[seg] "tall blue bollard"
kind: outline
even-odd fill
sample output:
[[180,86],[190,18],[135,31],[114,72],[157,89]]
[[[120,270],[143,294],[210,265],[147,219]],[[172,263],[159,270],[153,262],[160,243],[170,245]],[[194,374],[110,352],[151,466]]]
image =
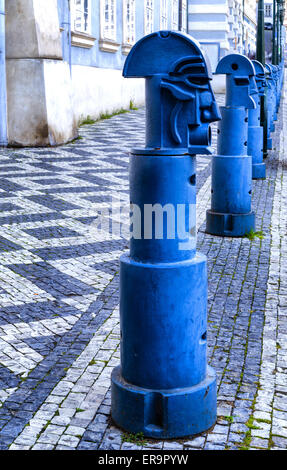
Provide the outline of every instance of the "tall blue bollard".
[[[120,301],[121,365],[112,371],[112,417],[115,423],[127,431],[157,438],[175,438],[199,433],[206,430],[214,424],[216,419],[216,374],[208,365],[206,357],[207,307],[207,277],[205,256],[196,252],[196,153],[210,153],[210,123],[221,119],[210,84],[211,75],[198,43],[189,36],[178,32],[160,31],[146,36],[135,44],[126,60],[123,73],[124,77],[144,77],[146,81],[146,148],[132,150],[130,165],[130,196],[132,207],[132,234],[129,254],[121,256],[120,267]],[[155,225],[157,221],[156,210],[162,215],[161,207],[165,213],[157,230]],[[154,208],[155,223],[146,214]]]
[[272,142],[272,138],[271,133],[275,131],[275,126],[274,121],[276,117],[275,115],[276,111],[276,94],[275,83],[272,66],[269,64],[265,64],[267,84],[267,97],[268,117],[268,121],[267,146],[268,150],[271,150],[273,145]]
[[254,109],[256,105],[253,96],[258,94],[255,79],[255,71],[252,62],[246,57],[239,54],[230,54],[221,59],[216,70],[216,74],[226,74],[226,106],[221,108],[222,119],[218,129],[218,155],[214,156],[212,160],[211,210],[207,210],[206,227],[206,232],[214,235],[234,237],[240,237],[255,229],[255,214],[251,210],[252,176],[252,157],[247,155],[248,122],[247,109]]
[[[279,66],[277,65],[270,64],[271,70],[271,74],[273,78],[274,88],[274,101],[273,105],[274,109],[273,114],[273,124],[275,120],[276,122],[277,120],[277,114],[279,105],[278,101],[279,95],[279,87],[278,76]],[[274,123],[273,130],[274,128],[273,133],[275,129],[275,124]]]
[[253,96],[256,103],[256,109],[249,109],[248,116],[248,155],[252,156],[252,179],[261,179],[266,177],[266,166],[263,162],[263,128],[260,124],[261,108],[261,98],[264,96],[266,85],[267,87],[263,65],[254,59],[253,64],[256,75],[255,77],[258,93]]
[[274,66],[274,75],[276,86],[276,121],[277,119],[277,115],[279,110],[280,102],[281,91],[280,86],[280,65],[276,65],[278,66]]
[[267,91],[266,95],[267,109],[268,110],[267,117],[267,149],[270,150],[272,149],[271,127],[272,115],[272,89],[271,74],[270,69],[266,63],[265,66],[265,73],[267,84]]

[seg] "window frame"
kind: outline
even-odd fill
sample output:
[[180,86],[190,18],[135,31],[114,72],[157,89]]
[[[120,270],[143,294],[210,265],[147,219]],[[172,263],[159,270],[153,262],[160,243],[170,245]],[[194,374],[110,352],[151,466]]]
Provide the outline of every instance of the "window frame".
[[[72,0],[71,5],[71,28],[73,32],[86,34],[89,35],[91,34],[91,0],[80,0],[80,1],[83,6],[81,5],[81,8],[78,8],[76,4],[77,0]],[[82,13],[81,24],[83,20],[87,24],[86,28],[78,28],[75,26],[77,19],[77,13],[78,11]],[[86,19],[85,16],[85,2],[87,3],[86,14]]]
[[[117,8],[117,1],[115,0],[100,0],[100,38],[103,40],[112,41],[116,42],[117,34],[117,14],[116,16]],[[113,31],[113,33],[111,34],[107,34],[106,31],[106,26],[105,11],[106,3],[107,1],[108,5],[112,8],[113,5],[112,16],[110,12],[110,15],[108,16],[113,17],[113,23],[110,23],[110,25],[108,31]],[[113,27],[110,26],[113,24]]]
[[[171,30],[176,31],[180,30],[179,29],[179,0],[171,0]],[[176,22],[174,21],[175,19],[176,16]]]
[[188,11],[188,0],[182,0],[181,7],[181,28],[182,32],[183,32],[187,33],[187,29]]
[[160,0],[160,30],[167,30],[168,28],[168,0]]
[[273,8],[273,5],[271,4],[265,4],[265,16],[266,18],[270,18],[274,15],[272,15],[273,11],[272,12]]
[[[128,45],[132,45],[135,44],[136,40],[136,0],[123,0],[123,43]],[[130,25],[134,25],[132,26],[128,27],[127,16],[127,10],[129,1],[133,5],[129,8],[131,8],[130,17],[134,19],[130,19]]]
[[[145,35],[150,34],[154,31],[154,0],[145,0],[144,7],[144,33]],[[148,23],[148,12],[149,10],[151,17],[151,19]],[[151,26],[150,31],[148,28],[148,24],[152,25]]]

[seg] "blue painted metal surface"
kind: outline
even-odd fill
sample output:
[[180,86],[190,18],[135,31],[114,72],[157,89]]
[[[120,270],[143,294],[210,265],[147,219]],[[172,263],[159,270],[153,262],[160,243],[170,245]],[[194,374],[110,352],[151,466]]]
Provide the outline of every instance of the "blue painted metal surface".
[[268,87],[267,92],[267,103],[268,107],[269,117],[267,124],[268,132],[268,149],[271,150],[272,148],[272,139],[271,134],[275,129],[275,124],[277,120],[277,115],[279,110],[284,74],[284,60],[278,65],[269,64],[265,64],[265,67]]
[[273,66],[270,64],[265,64],[267,83],[268,90],[267,91],[267,96],[268,118],[268,131],[267,146],[268,150],[272,150],[272,140],[271,133],[275,131],[275,126],[274,121],[277,119],[276,114],[276,86]]
[[8,142],[7,131],[7,101],[6,78],[6,59],[5,36],[5,0],[0,0],[0,146],[7,146]]
[[206,229],[207,233],[223,236],[240,237],[255,229],[255,214],[251,210],[252,174],[252,157],[247,155],[248,124],[247,109],[256,109],[256,104],[254,99],[258,94],[255,78],[255,70],[251,61],[246,57],[239,54],[231,54],[226,56],[219,62],[216,73],[221,74],[226,74],[226,106],[221,108],[222,120],[218,129],[218,155],[213,156],[212,167],[212,185],[211,210],[207,210]]
[[261,179],[266,177],[266,166],[263,160],[263,128],[260,124],[261,120],[261,100],[265,93],[265,89],[267,86],[264,68],[262,64],[258,61],[254,60],[253,63],[256,75],[255,77],[258,93],[253,96],[256,102],[256,109],[249,109],[248,116],[248,155],[252,156],[252,179]]
[[[196,252],[196,171],[195,152],[210,153],[210,140],[209,123],[221,119],[210,84],[211,75],[198,43],[189,36],[175,32],[161,31],[145,37],[134,46],[126,61],[123,73],[125,77],[146,77],[146,148],[133,150],[130,165],[130,199],[133,206],[140,209],[139,217],[133,220],[133,234],[138,233],[131,238],[130,253],[121,257],[120,280],[121,364],[112,372],[112,417],[116,423],[127,431],[157,438],[172,438],[195,434],[204,431],[213,425],[216,419],[216,374],[206,363],[207,305],[207,286],[206,257]],[[164,214],[161,237],[152,222],[146,219],[145,210],[151,207],[170,209],[172,215]],[[173,222],[179,229],[171,236]]]
[[275,128],[274,120],[275,121],[277,121],[277,110],[278,90],[278,65],[268,64],[270,65],[271,73],[273,88],[273,101],[272,105],[273,113],[273,121],[272,132],[274,132]]

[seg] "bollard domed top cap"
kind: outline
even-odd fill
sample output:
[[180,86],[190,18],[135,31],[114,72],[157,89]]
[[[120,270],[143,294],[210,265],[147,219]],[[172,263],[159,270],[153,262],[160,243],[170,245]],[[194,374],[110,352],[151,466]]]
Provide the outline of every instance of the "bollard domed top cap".
[[222,58],[218,64],[216,70],[215,74],[225,74],[227,77],[226,106],[233,107],[244,107],[247,109],[256,109],[256,103],[252,96],[258,95],[258,90],[255,79],[255,69],[251,61],[245,55],[237,54],[230,54]]
[[274,81],[274,73],[273,66],[270,64],[266,63],[265,66],[266,76],[269,82],[273,83]]
[[257,75],[261,75],[265,76],[265,72],[264,67],[261,62],[260,62],[257,60],[252,60],[252,61],[255,71],[257,77]]
[[255,76],[255,70],[253,65],[250,59],[243,55],[236,53],[227,55],[220,60],[217,66],[215,74],[219,74],[236,75],[237,77],[244,76]]
[[159,31],[148,35],[139,40],[132,48],[125,62],[123,73],[123,77],[150,77],[156,75],[163,75],[168,74],[172,71],[177,72],[176,67],[176,62],[179,61],[180,73],[184,65],[183,60],[186,56],[187,62],[186,66],[194,78],[212,79],[209,62],[202,51],[198,42],[190,36],[184,33],[172,31]]
[[264,96],[265,89],[267,85],[267,82],[265,74],[265,69],[261,62],[260,62],[256,60],[252,60],[253,65],[255,69],[256,76],[255,77],[256,83],[258,88],[259,96]]

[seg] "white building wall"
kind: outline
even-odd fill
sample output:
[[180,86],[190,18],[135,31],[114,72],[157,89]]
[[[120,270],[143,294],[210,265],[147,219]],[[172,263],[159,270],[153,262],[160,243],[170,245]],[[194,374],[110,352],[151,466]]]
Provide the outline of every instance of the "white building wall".
[[257,11],[256,4],[255,0],[245,0],[244,9],[244,35],[243,39],[244,47],[244,53],[251,57],[255,56],[256,52],[256,45],[257,23]]
[[74,65],[72,73],[73,112],[76,122],[80,122],[86,117],[98,118],[103,114],[110,114],[123,108],[127,110],[130,106],[130,102],[137,105],[144,105],[145,93],[144,79],[128,79],[123,78],[121,70],[98,68],[79,65]]

